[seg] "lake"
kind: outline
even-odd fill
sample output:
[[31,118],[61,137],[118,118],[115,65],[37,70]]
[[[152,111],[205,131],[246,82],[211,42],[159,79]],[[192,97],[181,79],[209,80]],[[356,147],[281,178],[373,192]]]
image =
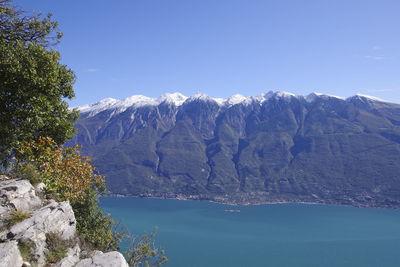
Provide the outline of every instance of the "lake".
[[117,221],[121,219],[123,223],[132,233],[139,234],[158,228],[156,238],[159,246],[165,250],[170,260],[164,267],[225,267],[290,266],[303,267],[322,266],[327,267],[334,266],[365,267],[372,266],[387,267],[391,266],[396,267],[400,266],[400,210],[324,205],[286,204],[247,206],[233,206],[200,201],[184,201],[165,199],[120,198],[106,197],[101,199],[101,206]]

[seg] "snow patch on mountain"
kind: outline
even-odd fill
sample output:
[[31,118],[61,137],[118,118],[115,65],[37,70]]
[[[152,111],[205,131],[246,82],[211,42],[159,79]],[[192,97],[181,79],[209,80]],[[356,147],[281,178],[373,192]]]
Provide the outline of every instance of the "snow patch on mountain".
[[361,94],[357,94],[354,96],[350,98],[356,98],[354,97],[361,98],[365,98],[369,100],[381,102],[388,102],[388,101],[372,96]]
[[112,98],[107,98],[93,104],[89,104],[78,107],[77,108],[78,111],[82,113],[85,113],[90,112],[90,115],[93,116],[97,114],[98,113],[111,108],[117,103],[120,102],[116,99]]
[[205,101],[214,100],[211,97],[203,93],[198,93],[188,98],[188,101],[194,101],[201,100]]
[[135,96],[128,97],[116,104],[116,106],[122,110],[133,106],[134,107],[138,107],[150,105],[157,105],[159,104],[155,99],[141,95],[133,95]]
[[279,92],[270,92],[274,97],[278,97],[287,98],[296,97],[298,96],[292,93],[281,91],[277,91]]
[[260,102],[262,103],[266,101],[274,98],[275,99],[281,99],[290,100],[293,98],[298,98],[303,96],[296,95],[292,93],[281,91],[270,91],[262,96],[264,96],[264,99]]
[[228,105],[234,105],[242,103],[248,104],[251,103],[252,99],[249,97],[244,96],[240,94],[236,94],[223,101]]
[[327,94],[315,92],[313,92],[305,97],[306,101],[308,102],[312,102],[319,98],[326,99],[332,98],[341,100],[345,100],[345,98],[339,96]]
[[164,103],[162,102],[173,104],[176,106],[180,106],[189,98],[182,94],[177,92],[173,93],[167,93],[159,97],[157,100],[158,103]]

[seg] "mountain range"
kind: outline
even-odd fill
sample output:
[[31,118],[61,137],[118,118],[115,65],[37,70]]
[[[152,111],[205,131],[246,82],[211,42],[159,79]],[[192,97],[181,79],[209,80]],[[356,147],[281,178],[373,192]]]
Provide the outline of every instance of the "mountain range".
[[202,94],[187,97],[178,93],[166,94],[156,99],[138,95],[122,100],[108,98],[94,104],[78,107],[82,117],[76,122],[77,134],[69,143],[82,145],[82,153],[91,156],[99,172],[106,176],[109,193],[115,195],[209,200],[235,204],[250,204],[292,202],[324,203],[384,207],[400,207],[400,105],[365,95],[357,95],[347,98],[315,93],[304,96],[283,92],[270,92],[254,97],[235,95],[227,99],[215,98]]

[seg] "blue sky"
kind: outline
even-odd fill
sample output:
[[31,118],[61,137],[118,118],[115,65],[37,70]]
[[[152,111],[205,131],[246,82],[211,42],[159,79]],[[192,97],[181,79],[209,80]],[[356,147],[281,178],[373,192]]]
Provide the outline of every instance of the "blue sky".
[[315,0],[118,0],[114,1],[94,0],[33,0],[15,0],[23,9],[53,13],[65,37],[57,48],[62,54],[62,61],[76,72],[77,82],[75,86],[76,98],[69,103],[73,106],[94,102],[107,97],[120,99],[136,94],[156,97],[164,93],[178,91],[186,95],[202,92],[214,97],[227,97],[233,94],[255,95],[272,90],[287,91],[298,94],[307,94],[314,91],[343,96],[348,96],[360,93],[376,96],[394,102],[400,102],[400,0],[337,0],[333,1]]

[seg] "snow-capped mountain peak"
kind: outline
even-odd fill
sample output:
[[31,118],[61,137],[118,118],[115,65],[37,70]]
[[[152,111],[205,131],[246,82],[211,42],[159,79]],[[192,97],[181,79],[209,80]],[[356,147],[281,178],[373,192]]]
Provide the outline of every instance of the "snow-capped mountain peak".
[[306,96],[296,95],[292,93],[280,91],[269,91],[268,93],[264,93],[260,95],[248,97],[240,94],[235,94],[228,98],[213,98],[205,94],[200,93],[189,97],[177,92],[173,93],[167,93],[157,98],[152,98],[142,95],[136,95],[120,100],[112,98],[107,98],[93,104],[85,105],[76,108],[82,113],[89,113],[89,116],[93,116],[105,110],[114,110],[113,114],[120,113],[131,107],[136,108],[146,106],[157,106],[162,103],[166,102],[174,105],[178,107],[186,102],[195,101],[213,101],[222,107],[227,107],[239,104],[244,104],[257,103],[261,104],[271,99],[283,99],[289,101],[294,98],[306,100],[307,102],[311,103],[318,99],[328,100],[332,98],[346,101],[350,101],[354,99],[360,99],[364,101],[369,101],[388,102],[376,97],[360,94],[347,98],[343,98],[338,96],[314,92]]
[[108,98],[101,100],[93,104],[87,104],[76,108],[82,113],[90,112],[92,116],[100,112],[110,108],[114,105],[119,102],[117,99],[111,98]]
[[126,98],[118,103],[117,106],[121,107],[121,108],[133,106],[140,107],[140,106],[153,105],[157,105],[158,103],[155,99],[142,95],[133,95],[133,96]]

